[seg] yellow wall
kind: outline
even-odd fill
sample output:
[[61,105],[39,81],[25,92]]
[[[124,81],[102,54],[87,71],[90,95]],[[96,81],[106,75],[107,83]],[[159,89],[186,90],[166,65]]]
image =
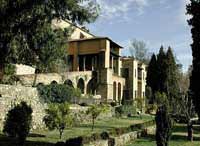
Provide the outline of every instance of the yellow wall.
[[87,32],[82,29],[78,28],[80,27],[73,26],[68,22],[61,20],[54,19],[52,22],[52,27],[55,29],[61,28],[62,29],[72,27],[73,30],[74,28],[74,30],[70,36],[70,39],[80,39],[80,33],[82,33],[86,38],[90,38],[94,37],[93,35]]

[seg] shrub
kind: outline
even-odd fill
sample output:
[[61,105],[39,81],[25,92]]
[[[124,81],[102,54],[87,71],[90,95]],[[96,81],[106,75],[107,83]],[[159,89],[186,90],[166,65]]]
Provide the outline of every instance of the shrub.
[[0,82],[3,84],[8,84],[12,85],[16,82],[19,81],[19,78],[15,75],[16,69],[15,65],[11,64],[7,64],[4,66],[3,73],[3,77],[1,81]]
[[11,64],[7,64],[4,66],[3,73],[5,75],[14,75],[16,70],[16,69],[15,65]]
[[92,119],[92,130],[93,132],[95,121],[95,120],[101,113],[106,111],[106,106],[102,105],[91,105],[86,112],[87,115],[91,115]]
[[58,142],[54,145],[57,146],[66,146],[64,142]]
[[117,117],[121,117],[123,113],[122,106],[119,106],[115,108],[115,114]]
[[108,146],[115,146],[115,139],[113,138],[109,138],[108,142]]
[[7,135],[11,137],[17,138],[18,141],[20,145],[23,145],[29,133],[32,119],[32,108],[25,103],[27,102],[21,102],[21,103],[17,105],[12,109],[9,111],[8,112],[4,125],[3,132]]
[[159,107],[157,111],[155,121],[156,119],[156,140],[157,146],[168,146],[168,142],[171,135],[171,132],[172,124],[170,115],[169,115],[167,106],[163,105]]
[[57,129],[59,131],[60,139],[62,138],[62,133],[63,135],[64,130],[67,126],[71,126],[73,121],[72,122],[72,118],[69,114],[69,110],[70,111],[68,103],[63,103],[59,104],[53,103],[55,104],[49,104],[48,109],[44,110],[46,111],[46,115],[43,120],[45,123],[48,129],[51,130]]
[[81,93],[78,89],[74,89],[74,88],[67,85],[59,84],[53,84],[55,83],[48,85],[44,85],[40,84],[37,88],[39,92],[40,97],[45,101],[43,102],[52,103],[56,103],[71,102],[73,98],[78,97],[82,96],[81,95]]
[[105,140],[109,139],[109,135],[107,131],[106,133],[105,131],[100,134],[100,135],[103,140]]
[[136,107],[133,105],[123,105],[121,106],[115,107],[115,111],[116,117],[121,117],[123,115],[127,115],[125,116],[131,117],[131,116],[136,114]]
[[83,146],[84,142],[84,140],[82,136],[74,138],[72,138],[67,140],[65,144],[67,146]]

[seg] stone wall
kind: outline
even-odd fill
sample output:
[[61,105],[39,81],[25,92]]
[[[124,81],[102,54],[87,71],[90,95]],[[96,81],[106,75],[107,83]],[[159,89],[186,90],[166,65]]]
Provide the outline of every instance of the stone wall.
[[39,98],[38,93],[36,88],[28,87],[18,86],[2,85],[1,83],[0,88],[0,96],[1,94],[0,101],[0,127],[1,129],[6,115],[6,114],[10,108],[14,106],[14,104],[20,103],[21,101],[25,101],[31,106],[33,110],[33,114],[32,129],[36,129],[44,128],[44,123],[43,125],[42,119],[44,116],[44,110],[46,106],[46,104],[42,103]]
[[[83,146],[123,146],[132,141],[136,140],[136,139],[141,137],[143,132],[144,132],[144,130],[140,130],[132,132],[131,132],[115,137],[111,137],[114,141],[114,145],[110,145],[109,142],[109,140],[101,140],[89,143],[90,144],[86,144]],[[150,126],[152,127],[148,127],[147,129],[145,129],[145,134],[150,134],[155,133],[155,126]]]
[[19,75],[23,75],[34,74],[35,72],[35,68],[33,68],[33,67],[21,64],[17,64],[15,65],[16,67],[16,73],[14,74]]
[[[7,113],[9,109],[13,107],[14,105],[19,103],[22,101],[28,102],[27,103],[31,106],[33,110],[33,114],[32,129],[42,129],[46,127],[42,121],[42,120],[45,114],[45,108],[47,108],[47,104],[45,103],[41,100],[40,99],[37,89],[32,87],[25,87],[20,85],[16,86],[15,86],[0,84],[0,129],[2,129],[4,120]],[[84,123],[86,122],[90,122],[91,120],[89,116],[88,115],[85,119],[86,115],[84,114],[88,108],[89,107],[82,107],[78,105],[71,105],[70,108],[72,112],[70,113],[78,115],[77,119]],[[100,115],[99,118],[100,119],[112,117],[113,113],[113,111],[111,107],[107,112]]]

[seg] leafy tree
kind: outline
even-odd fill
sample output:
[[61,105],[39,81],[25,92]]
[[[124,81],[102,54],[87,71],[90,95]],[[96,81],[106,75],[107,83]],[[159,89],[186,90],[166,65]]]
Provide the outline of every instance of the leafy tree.
[[23,145],[24,145],[25,140],[29,133],[31,125],[32,117],[32,108],[25,103],[27,102],[21,102],[21,103],[17,105],[9,111],[8,112],[8,113],[5,120],[3,131],[5,134],[11,137],[17,138],[20,146]]
[[169,107],[169,103],[167,97],[165,93],[161,93],[157,92],[156,95],[158,104],[158,108],[156,114],[155,121],[156,119],[156,140],[157,146],[168,146],[168,142],[171,135],[172,122],[171,119]]
[[148,48],[147,50],[145,42],[136,40],[137,39],[133,39],[131,42],[129,49],[131,56],[135,57],[137,59],[146,63],[150,62],[149,61],[148,52]]
[[59,132],[60,140],[62,137],[62,133],[63,135],[64,130],[67,126],[71,126],[73,121],[72,120],[72,116],[71,118],[70,113],[69,104],[65,102],[66,103],[53,103],[48,105],[48,109],[45,110],[46,114],[46,115],[43,119],[43,120],[45,123],[48,129],[51,130],[57,129]]
[[44,102],[51,103],[56,103],[71,102],[73,98],[78,97],[78,99],[81,95],[81,93],[79,89],[76,89],[67,85],[63,84],[51,84],[49,85],[38,85],[37,89],[38,89],[40,97],[42,98]]
[[147,82],[147,86],[149,86],[151,88],[152,96],[150,100],[150,102],[152,102],[153,103],[155,98],[154,96],[156,92],[157,90],[158,92],[158,85],[157,83],[159,79],[158,78],[158,68],[156,56],[157,55],[153,54],[149,63],[147,73],[147,79],[146,77]]
[[200,1],[198,0],[190,0],[191,3],[187,5],[187,14],[191,15],[191,19],[187,21],[189,22],[187,23],[191,26],[191,30],[193,42],[191,46],[192,48],[193,62],[193,66],[192,75],[190,79],[190,87],[192,98],[194,105],[199,117],[200,117],[200,96],[200,86],[198,86],[200,78],[200,48],[199,50],[200,46],[199,44],[200,38],[200,21],[199,23],[200,17]]
[[184,95],[183,93],[183,95],[179,101],[179,104],[177,104],[179,110],[178,113],[175,114],[178,114],[180,117],[180,119],[177,119],[182,121],[186,123],[187,123],[188,133],[188,140],[191,140],[191,142],[193,138],[192,133],[193,135],[192,131],[192,127],[193,123],[192,118],[194,118],[196,113],[195,112],[194,106],[192,102],[192,100],[190,96],[190,94]]
[[76,24],[82,24],[85,22],[91,22],[95,20],[98,16],[97,11],[98,5],[90,0],[46,0],[36,1],[24,0],[18,1],[6,0],[2,0],[0,3],[0,43],[0,57],[1,55],[0,63],[2,67],[6,63],[21,63],[36,66],[37,70],[45,71],[49,63],[63,57],[64,49],[66,46],[67,35],[66,31],[58,30],[54,30],[51,26],[52,20],[55,19],[69,20]]
[[92,132],[94,128],[95,121],[97,118],[101,113],[106,111],[106,106],[102,105],[91,105],[86,112],[89,116],[90,114],[92,118]]

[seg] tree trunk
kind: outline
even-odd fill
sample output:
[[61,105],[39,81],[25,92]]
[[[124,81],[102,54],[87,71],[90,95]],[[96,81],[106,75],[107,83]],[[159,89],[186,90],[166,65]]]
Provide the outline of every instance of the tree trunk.
[[59,138],[61,139],[62,138],[63,130],[59,130]]
[[188,122],[187,126],[188,130],[188,139],[189,141],[193,141],[193,127],[191,122]]
[[94,117],[92,120],[92,132],[94,128]]
[[38,72],[38,67],[36,66],[34,78],[32,87],[33,86],[34,88],[36,85],[37,79],[37,75],[39,71]]

